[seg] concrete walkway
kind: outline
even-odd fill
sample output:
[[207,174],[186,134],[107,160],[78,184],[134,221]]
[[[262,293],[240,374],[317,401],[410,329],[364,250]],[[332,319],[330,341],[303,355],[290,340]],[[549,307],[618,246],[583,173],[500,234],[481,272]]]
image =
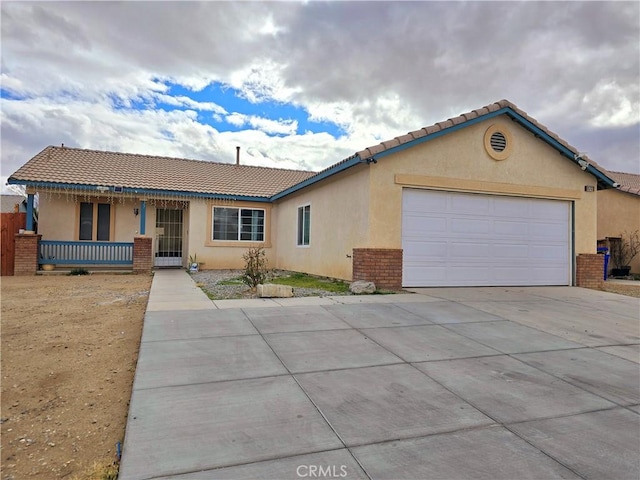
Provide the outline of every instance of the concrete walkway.
[[412,294],[339,297],[210,301],[184,271],[166,270],[154,274],[132,395],[119,479],[274,479],[325,478],[372,479],[520,479],[565,478],[636,479],[640,478],[640,303],[639,299],[569,287],[416,289]]

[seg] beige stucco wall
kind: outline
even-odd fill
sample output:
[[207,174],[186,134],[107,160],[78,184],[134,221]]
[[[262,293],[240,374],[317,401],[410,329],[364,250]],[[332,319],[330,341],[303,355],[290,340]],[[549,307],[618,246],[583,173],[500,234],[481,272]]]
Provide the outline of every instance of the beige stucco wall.
[[[597,193],[598,198],[597,219],[597,235],[598,239],[603,239],[607,237],[619,237],[625,233],[630,233],[640,229],[640,196],[616,190],[602,190]],[[640,273],[640,254],[631,261],[632,273]]]
[[[78,239],[79,206],[81,202],[90,201],[88,202],[111,203],[112,212],[111,241],[124,242],[132,242],[134,236],[139,233],[140,225],[140,216],[135,216],[132,209],[140,205],[138,200],[126,198],[121,203],[120,199],[110,201],[103,197],[76,197],[72,195],[40,192],[38,210],[39,214],[38,233],[42,234],[42,240],[49,240],[72,241]],[[147,207],[147,234],[153,226],[153,208]]]
[[42,240],[50,240],[71,241],[77,239],[76,227],[76,205],[72,198],[69,198],[65,195],[48,195],[41,193],[39,194],[38,215],[38,231],[42,236]]
[[[596,187],[596,180],[544,142],[505,117],[497,117],[426,142],[422,144],[379,159],[378,163],[370,165],[371,199],[369,211],[369,247],[401,248],[402,187],[435,188],[445,190],[519,195],[575,201],[575,239],[576,253],[596,253],[596,216],[597,198],[595,192],[585,192],[585,186]],[[484,135],[488,128],[496,123],[508,131],[513,150],[506,160],[493,160],[484,148]]]
[[[274,221],[276,252],[275,264],[278,268],[350,280],[352,271],[352,249],[367,245],[369,194],[369,168],[363,165],[355,167],[320,182],[313,186],[279,200],[274,207]],[[297,246],[297,223],[298,207],[311,204],[310,242],[309,246]]]

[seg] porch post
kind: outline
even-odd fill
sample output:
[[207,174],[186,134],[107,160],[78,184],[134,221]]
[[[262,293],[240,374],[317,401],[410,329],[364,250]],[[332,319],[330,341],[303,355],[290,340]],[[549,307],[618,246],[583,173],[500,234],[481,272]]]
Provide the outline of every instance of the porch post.
[[26,231],[33,232],[34,230],[33,218],[34,198],[34,194],[30,192],[27,196],[27,202],[26,225]]
[[140,235],[145,235],[146,229],[146,202],[145,200],[141,200],[140,215]]

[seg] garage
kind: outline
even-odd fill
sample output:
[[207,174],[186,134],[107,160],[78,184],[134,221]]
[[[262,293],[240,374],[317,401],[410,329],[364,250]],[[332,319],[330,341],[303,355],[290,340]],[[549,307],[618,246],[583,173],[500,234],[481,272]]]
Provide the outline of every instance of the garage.
[[571,237],[570,233],[571,203],[567,201],[522,197],[404,188],[402,198],[403,287],[439,286],[516,286],[539,285],[571,285]]

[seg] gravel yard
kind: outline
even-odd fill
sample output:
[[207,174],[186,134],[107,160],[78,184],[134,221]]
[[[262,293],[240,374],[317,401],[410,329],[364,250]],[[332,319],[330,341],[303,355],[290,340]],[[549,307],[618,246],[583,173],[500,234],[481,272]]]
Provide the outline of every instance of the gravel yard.
[[[243,274],[243,270],[205,270],[191,274],[194,281],[213,299],[219,300],[223,299],[256,298],[256,293],[251,291],[249,287],[240,280],[236,280]],[[309,288],[293,287],[294,297],[322,296],[337,295],[333,291],[314,288]],[[293,272],[278,270],[272,273],[272,278],[285,277]],[[351,295],[348,291],[339,295]],[[327,284],[332,283],[331,279],[326,279]]]
[[[194,281],[214,300],[248,298],[257,298],[256,293],[238,279],[243,275],[243,270],[206,270],[191,274]],[[623,282],[609,281],[603,285],[602,290],[612,293],[635,297],[640,297],[640,282]],[[315,288],[309,288],[293,287],[294,297],[319,296],[344,295],[352,295],[349,291],[337,294],[333,291]],[[272,274],[272,278],[279,278],[289,276],[294,273],[276,269]],[[332,279],[325,279],[326,283],[331,283]]]

